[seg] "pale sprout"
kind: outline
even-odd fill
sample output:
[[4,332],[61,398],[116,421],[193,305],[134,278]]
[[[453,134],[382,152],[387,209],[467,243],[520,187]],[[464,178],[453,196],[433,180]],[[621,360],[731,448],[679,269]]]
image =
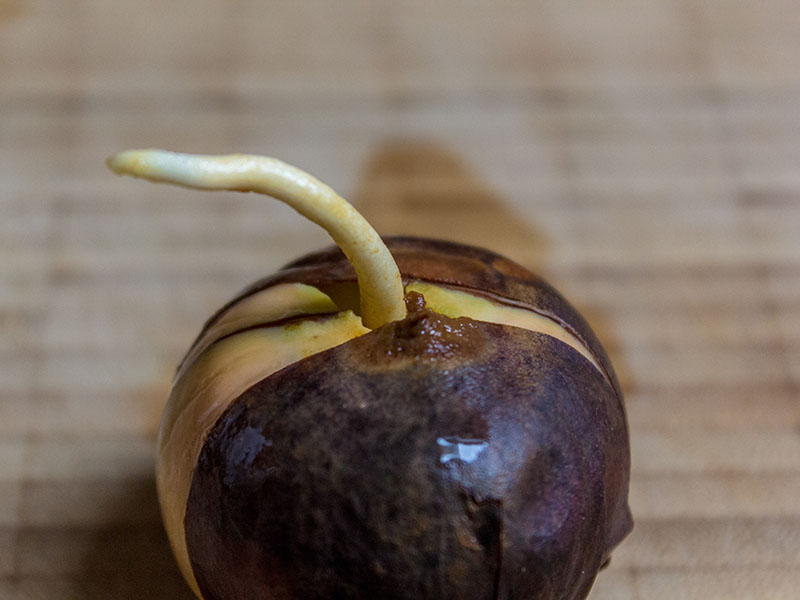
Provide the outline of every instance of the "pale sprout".
[[198,189],[255,192],[271,196],[286,203],[302,215],[324,228],[342,250],[356,272],[361,303],[361,316],[365,326],[374,329],[386,323],[404,318],[406,314],[403,287],[399,270],[392,256],[375,230],[351,205],[331,188],[304,171],[276,159],[253,155],[237,154],[217,156],[185,154],[153,149],[123,151],[108,159],[108,165],[114,172]]

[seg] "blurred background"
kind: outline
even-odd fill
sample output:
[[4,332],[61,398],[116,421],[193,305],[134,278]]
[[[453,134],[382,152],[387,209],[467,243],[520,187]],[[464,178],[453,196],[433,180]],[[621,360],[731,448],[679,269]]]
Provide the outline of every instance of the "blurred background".
[[162,532],[154,489],[154,437],[175,366],[207,316],[238,289],[295,257],[330,243],[324,233],[282,205],[254,195],[198,193],[114,177],[103,167],[106,156],[126,147],[157,147],[203,153],[248,152],[272,155],[309,170],[351,200],[382,233],[434,235],[490,247],[543,274],[586,315],[611,355],[626,394],[633,450],[632,506],[637,525],[598,580],[590,599],[790,599],[800,590],[800,145],[800,4],[787,0],[558,2],[418,0],[263,1],[243,0],[0,0],[0,598],[189,599]]

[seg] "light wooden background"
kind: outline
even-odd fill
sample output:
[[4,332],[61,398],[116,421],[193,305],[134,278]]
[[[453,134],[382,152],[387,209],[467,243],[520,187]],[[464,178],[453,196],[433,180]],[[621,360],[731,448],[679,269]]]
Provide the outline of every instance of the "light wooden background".
[[284,207],[254,196],[194,193],[110,176],[103,158],[124,147],[157,146],[197,152],[247,151],[275,155],[310,170],[352,199],[381,232],[437,235],[492,247],[543,273],[586,314],[611,353],[626,393],[633,448],[632,504],[637,526],[596,584],[591,600],[790,599],[800,595],[800,3],[784,0],[563,2],[419,0],[261,1],[229,0],[0,0],[0,599],[188,599],[161,530],[153,482],[153,440],[174,367],[206,316],[236,290],[299,254],[327,244],[326,236]]

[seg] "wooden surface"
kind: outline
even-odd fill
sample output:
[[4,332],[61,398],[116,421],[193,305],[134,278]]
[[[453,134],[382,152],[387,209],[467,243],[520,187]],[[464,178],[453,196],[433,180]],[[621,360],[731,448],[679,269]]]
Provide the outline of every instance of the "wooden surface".
[[789,1],[496,2],[403,0],[228,1],[0,0],[0,598],[189,599],[165,542],[154,492],[153,440],[174,367],[206,316],[236,290],[293,257],[328,243],[324,235],[284,207],[250,195],[195,193],[110,176],[103,158],[124,147],[155,146],[202,152],[245,151],[272,154],[310,170],[352,199],[381,232],[432,234],[492,247],[541,272],[583,310],[610,351],[626,393],[633,449],[632,506],[637,526],[597,582],[590,599],[787,599],[800,597],[800,164],[800,4]]

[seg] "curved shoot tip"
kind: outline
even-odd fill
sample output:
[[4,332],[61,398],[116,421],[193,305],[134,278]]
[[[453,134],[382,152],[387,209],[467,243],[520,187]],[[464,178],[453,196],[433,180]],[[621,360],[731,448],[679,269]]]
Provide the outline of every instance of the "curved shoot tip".
[[218,167],[214,163],[220,163],[219,159],[224,158],[228,161],[237,156],[213,157],[180,153],[156,149],[123,150],[107,159],[106,164],[115,173],[121,175],[128,175],[153,181],[170,183],[187,187],[206,189],[227,189],[221,181],[214,184],[210,177]]
[[127,150],[115,154],[106,159],[106,164],[109,169],[115,173],[121,175],[125,174],[132,175],[137,172],[138,157],[142,155],[145,151],[139,150]]
[[261,156],[237,154],[220,156],[196,155],[151,149],[147,150],[126,150],[111,157],[106,161],[109,168],[117,174],[122,174],[199,189],[251,191],[271,196],[286,203],[308,219],[324,228],[342,250],[356,272],[359,287],[362,320],[366,327],[373,329],[391,321],[402,319],[406,314],[403,286],[399,270],[389,251],[377,233],[351,205],[328,186],[303,171],[276,159]]
[[128,150],[122,151],[108,158],[105,164],[115,173],[121,175],[129,175],[142,178],[162,180],[168,178],[169,173],[175,173],[177,164],[181,162],[182,155],[172,152],[154,149],[144,149],[140,150]]

